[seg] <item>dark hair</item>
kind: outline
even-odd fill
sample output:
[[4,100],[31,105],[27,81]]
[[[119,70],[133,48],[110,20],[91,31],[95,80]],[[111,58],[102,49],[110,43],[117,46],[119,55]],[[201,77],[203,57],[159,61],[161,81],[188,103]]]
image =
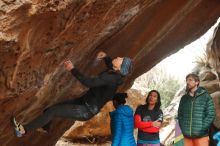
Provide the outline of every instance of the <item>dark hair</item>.
[[[198,75],[194,73],[191,73],[187,75],[186,78],[186,79],[190,77],[192,77],[195,81],[200,83],[200,80]],[[199,85],[199,84],[198,83],[198,85]]]
[[146,100],[146,104],[148,108],[149,104],[148,101],[151,93],[153,92],[157,93],[158,98],[157,96],[157,102],[154,108],[154,110],[159,110],[161,105],[161,98],[159,92],[156,90],[151,90],[148,94]]
[[126,102],[125,97],[126,99],[128,97],[127,93],[116,93],[113,98],[113,100],[115,100],[118,104],[119,105],[127,103]]

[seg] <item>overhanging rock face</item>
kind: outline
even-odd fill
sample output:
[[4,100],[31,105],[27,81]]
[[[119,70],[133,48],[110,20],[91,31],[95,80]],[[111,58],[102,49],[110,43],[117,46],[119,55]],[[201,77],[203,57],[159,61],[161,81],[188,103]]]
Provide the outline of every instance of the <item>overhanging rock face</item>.
[[0,4],[0,93],[0,133],[0,142],[2,146],[39,146],[37,145],[46,146],[55,144],[58,139],[73,123],[72,121],[58,119],[54,122],[51,134],[47,135],[40,134],[35,132],[27,134],[24,138],[18,139],[14,136],[9,120],[11,115],[16,115],[20,121],[24,123],[28,122],[39,114],[47,107],[62,100],[70,98],[75,98],[82,94],[86,89],[75,80],[64,69],[62,63],[65,58],[70,58],[76,65],[82,71],[89,75],[94,75],[103,68],[103,64],[98,65],[94,65],[93,61],[97,52],[103,50],[113,57],[120,56],[130,56],[134,61],[134,72],[126,81],[121,90],[128,88],[136,77],[147,71],[158,62],[200,36],[210,28],[217,20],[220,15],[220,2],[217,0],[197,0],[180,1],[172,0],[168,1],[156,0],[125,0],[121,1],[117,0],[87,0],[77,1],[65,0],[61,1],[53,0],[46,1],[40,0],[15,0],[13,1],[1,1]]

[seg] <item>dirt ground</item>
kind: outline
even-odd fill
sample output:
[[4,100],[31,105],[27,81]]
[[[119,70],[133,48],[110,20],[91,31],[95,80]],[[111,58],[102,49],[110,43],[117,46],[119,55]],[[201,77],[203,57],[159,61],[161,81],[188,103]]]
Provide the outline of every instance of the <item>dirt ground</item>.
[[62,140],[59,140],[55,146],[111,146],[111,143],[112,142],[108,141],[105,143],[100,144],[96,144],[90,143],[92,144],[87,144],[73,143],[65,139],[60,139]]

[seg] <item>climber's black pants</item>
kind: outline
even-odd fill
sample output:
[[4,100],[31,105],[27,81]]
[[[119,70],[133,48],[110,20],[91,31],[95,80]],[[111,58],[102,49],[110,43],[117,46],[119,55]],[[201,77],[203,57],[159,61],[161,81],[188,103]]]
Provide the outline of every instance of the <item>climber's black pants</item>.
[[71,119],[81,121],[85,121],[93,117],[98,111],[99,110],[94,107],[91,107],[79,100],[70,100],[50,107],[44,111],[44,113],[29,123],[25,125],[24,126],[26,132],[31,131],[38,128],[43,127],[47,124],[55,117],[59,117]]

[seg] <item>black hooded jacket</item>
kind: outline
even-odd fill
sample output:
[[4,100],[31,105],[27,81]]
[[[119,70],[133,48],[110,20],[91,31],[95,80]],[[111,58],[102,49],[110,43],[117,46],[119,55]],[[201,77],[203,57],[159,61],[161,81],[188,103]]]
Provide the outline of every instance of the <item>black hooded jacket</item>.
[[108,69],[106,71],[102,72],[98,75],[95,77],[90,78],[85,76],[81,73],[75,68],[71,70],[71,73],[84,85],[90,89],[81,97],[82,98],[86,105],[90,107],[90,106],[93,107],[95,106],[99,111],[105,104],[106,103],[111,100],[116,92],[119,85],[122,84],[123,80],[123,76],[119,73],[114,71],[112,68],[112,59],[109,57],[105,57],[104,60],[106,65]]

